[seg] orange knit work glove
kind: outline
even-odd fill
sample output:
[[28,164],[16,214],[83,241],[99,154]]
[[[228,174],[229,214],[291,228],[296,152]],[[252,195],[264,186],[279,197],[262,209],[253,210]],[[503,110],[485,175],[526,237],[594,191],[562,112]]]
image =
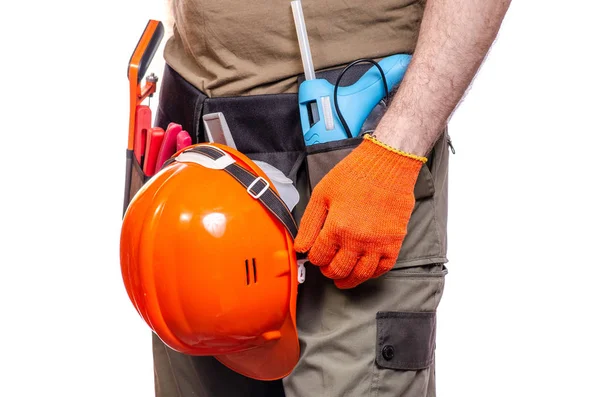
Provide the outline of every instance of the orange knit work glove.
[[392,268],[398,256],[415,203],[414,188],[421,167],[426,159],[398,151],[367,135],[361,144],[331,170],[316,186],[301,221],[295,244],[295,250],[302,253],[308,252],[308,260],[319,267],[325,276],[334,279],[337,286],[343,289],[352,288],[369,279],[380,276]]

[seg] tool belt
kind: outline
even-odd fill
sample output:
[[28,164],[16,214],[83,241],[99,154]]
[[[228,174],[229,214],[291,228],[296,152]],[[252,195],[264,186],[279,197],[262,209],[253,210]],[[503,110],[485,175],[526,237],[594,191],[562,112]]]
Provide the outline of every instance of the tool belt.
[[[312,190],[325,174],[363,140],[359,137],[306,146],[301,128],[297,93],[228,97],[209,97],[186,81],[169,66],[165,65],[155,126],[166,129],[170,122],[178,123],[192,135],[193,143],[207,142],[201,117],[208,113],[223,112],[238,150],[252,159],[266,162],[278,168],[293,181],[300,194],[300,201],[293,212],[296,223],[300,221]],[[423,166],[415,187],[416,203],[397,265],[401,267],[446,262],[447,166],[448,157],[447,134],[445,130],[443,135],[428,155],[428,162]],[[344,84],[351,84],[367,71],[371,65],[358,65],[344,76]],[[135,166],[131,183],[131,197],[147,180],[140,168]],[[317,72],[317,78],[323,78],[333,83],[342,69]]]

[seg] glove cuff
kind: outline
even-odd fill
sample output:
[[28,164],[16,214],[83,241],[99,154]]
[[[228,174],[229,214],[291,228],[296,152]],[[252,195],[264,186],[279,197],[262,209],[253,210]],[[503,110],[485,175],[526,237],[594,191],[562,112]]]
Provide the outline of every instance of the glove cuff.
[[352,156],[354,160],[352,170],[352,175],[357,179],[368,178],[373,185],[388,190],[398,191],[399,190],[412,190],[415,184],[419,173],[426,159],[421,157],[402,152],[376,140],[371,136],[365,136],[364,140],[354,151]]
[[408,153],[397,149],[382,142],[378,140],[373,136],[369,134],[365,134],[363,138],[374,143],[386,149],[402,156],[404,156],[412,159],[417,160],[423,163],[427,163],[427,158]]

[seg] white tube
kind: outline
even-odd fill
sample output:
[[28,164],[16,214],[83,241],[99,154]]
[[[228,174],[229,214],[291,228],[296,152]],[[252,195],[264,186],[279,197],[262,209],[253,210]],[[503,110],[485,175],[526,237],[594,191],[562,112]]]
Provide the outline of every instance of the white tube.
[[306,28],[301,4],[301,0],[293,0],[291,3],[297,35],[304,69],[305,77],[306,80],[310,80],[315,79],[315,73]]

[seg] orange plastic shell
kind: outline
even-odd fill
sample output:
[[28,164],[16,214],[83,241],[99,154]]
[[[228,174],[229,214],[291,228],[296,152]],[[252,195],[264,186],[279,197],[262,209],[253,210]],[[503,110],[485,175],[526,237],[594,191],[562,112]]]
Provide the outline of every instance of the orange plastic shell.
[[[176,161],[164,168],[148,181],[133,198],[124,217],[121,235],[121,269],[125,286],[135,308],[161,340],[174,350],[191,355],[213,355],[225,365],[246,376],[263,380],[280,379],[291,372],[300,357],[296,327],[297,265],[292,238],[281,223],[257,200],[251,197],[243,186],[225,171],[207,168],[197,163]],[[237,163],[258,176],[268,179],[262,170],[244,155],[226,146],[211,144],[227,152]]]

